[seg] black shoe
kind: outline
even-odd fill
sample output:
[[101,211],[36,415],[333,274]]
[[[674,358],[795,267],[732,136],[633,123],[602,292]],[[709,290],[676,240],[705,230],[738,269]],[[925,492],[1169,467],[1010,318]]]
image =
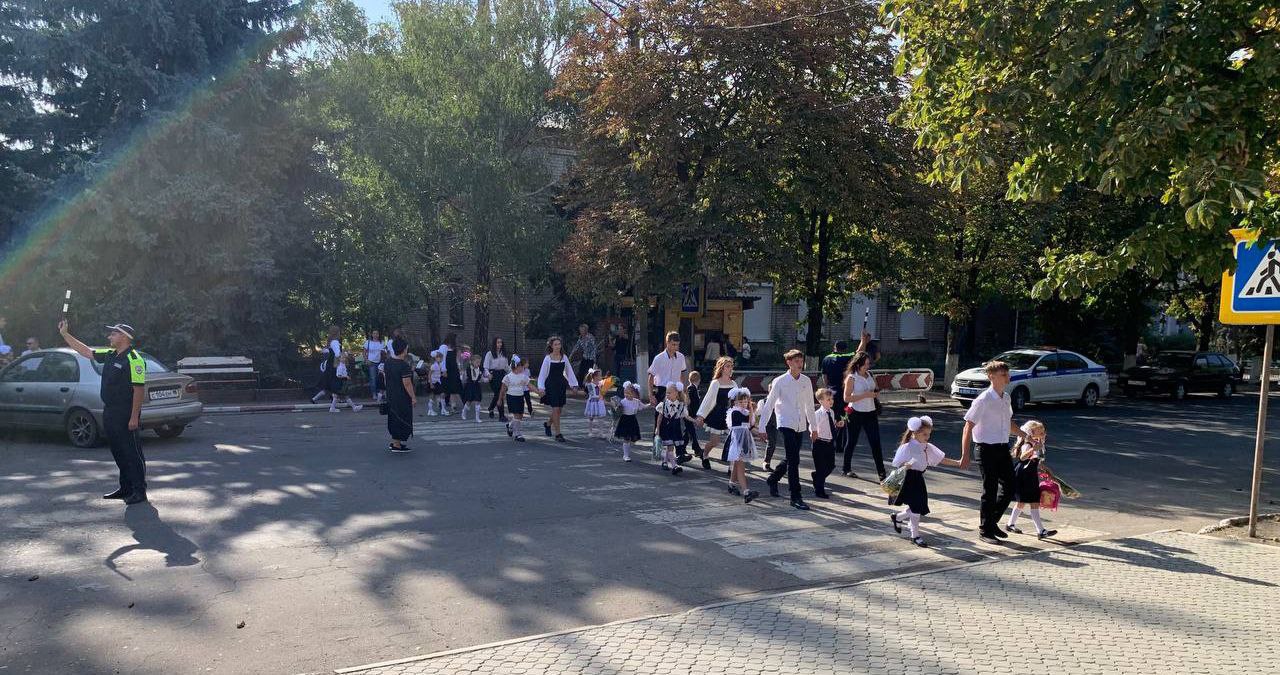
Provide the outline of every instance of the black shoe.
[[495,417],[495,413],[493,409],[490,409],[488,412],[489,418],[492,419]]
[[544,432],[547,437],[553,436],[549,422],[544,422]]
[[846,477],[857,479],[858,477],[856,473],[850,470],[845,470],[842,474]]
[[693,458],[690,454],[681,454],[677,455],[676,461],[678,465],[682,465],[688,462]]
[[1007,539],[1009,535],[1001,530],[996,526],[990,533],[999,539]]
[[727,488],[728,492],[731,494],[742,496],[742,493],[739,487],[736,483],[730,483]]
[[506,425],[506,432],[510,438],[514,435],[511,425],[508,422]]
[[1048,529],[1038,533],[1037,537],[1042,540],[1048,538],[1055,536],[1059,531],[1052,529]]
[[701,462],[703,468],[709,471],[712,467],[711,466],[710,460],[704,457]]
[[103,499],[113,500],[116,499],[125,499],[130,493],[122,488],[111,493],[103,495]]
[[778,488],[778,484],[771,480],[765,480],[768,486],[769,492],[771,497],[779,497],[780,495]]
[[829,499],[831,495],[824,490],[815,490],[815,496],[822,499]]
[[888,475],[884,472],[879,472],[879,482],[883,483],[887,476]]
[[1001,540],[994,535],[994,533],[984,531],[979,534],[979,539],[984,542],[991,544],[1000,544]]
[[524,442],[527,440],[522,436],[523,435],[514,437],[514,440],[518,442]]
[[565,437],[561,434],[556,433],[554,437],[558,442],[566,442],[566,441]]
[[673,476],[681,474],[683,472],[683,468],[677,465],[670,469]]
[[896,533],[902,533],[902,528],[900,523],[897,519],[897,513],[891,513],[890,515],[892,524],[894,529]]
[[771,473],[773,469],[771,465],[771,463],[766,462],[764,465],[764,471],[769,472]]
[[911,539],[912,543],[919,547],[927,547],[927,544],[923,538],[918,536]]
[[744,503],[748,504],[754,500],[760,494],[754,490],[748,490],[743,496]]
[[810,507],[800,499],[795,499],[790,502],[790,505],[797,510],[806,511],[810,510]]
[[504,423],[508,423],[508,419],[505,414],[506,413],[500,413],[499,416],[499,420]]
[[1006,525],[1005,528],[1007,532],[1012,533],[1022,534],[1022,530],[1015,526],[1010,526]]
[[148,500],[145,492],[135,492],[124,498],[124,502],[126,505],[130,505],[149,501]]

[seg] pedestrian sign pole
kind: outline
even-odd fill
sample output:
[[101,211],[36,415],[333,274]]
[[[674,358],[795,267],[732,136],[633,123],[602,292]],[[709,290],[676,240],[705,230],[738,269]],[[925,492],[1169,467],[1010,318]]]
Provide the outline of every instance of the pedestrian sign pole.
[[1275,325],[1280,322],[1280,251],[1275,240],[1261,241],[1255,230],[1237,229],[1231,232],[1235,239],[1235,267],[1223,273],[1219,318],[1222,323],[1232,325],[1265,325],[1265,337],[1255,442],[1255,449],[1248,523],[1248,537],[1256,537],[1258,508],[1263,466],[1263,458]]

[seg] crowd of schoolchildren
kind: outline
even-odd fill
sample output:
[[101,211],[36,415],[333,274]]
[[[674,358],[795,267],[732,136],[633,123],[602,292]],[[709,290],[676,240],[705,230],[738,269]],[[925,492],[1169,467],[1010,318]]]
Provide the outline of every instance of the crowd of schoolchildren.
[[[655,357],[647,372],[652,397],[645,401],[639,383],[623,382],[613,397],[614,381],[595,366],[584,369],[581,386],[558,337],[549,338],[541,367],[534,379],[524,358],[507,352],[500,337],[482,357],[465,345],[456,350],[444,343],[422,360],[409,353],[402,337],[383,341],[375,331],[364,344],[372,397],[388,416],[392,452],[407,452],[417,394],[427,395],[427,416],[451,416],[456,395],[462,418],[481,423],[484,387],[491,389],[488,417],[497,415],[514,441],[525,442],[523,422],[533,411],[532,391],[550,412],[543,433],[565,442],[559,424],[569,390],[582,389],[589,438],[608,438],[608,418],[614,417],[612,436],[620,445],[622,461],[630,462],[637,443],[650,438],[653,457],[665,472],[678,477],[693,458],[709,471],[715,459],[727,467],[727,491],[749,505],[760,494],[749,486],[747,468],[762,458],[770,496],[778,497],[781,479],[786,478],[792,507],[806,511],[798,471],[803,436],[808,436],[813,457],[812,489],[817,498],[830,498],[825,482],[834,469],[838,445],[845,445],[845,475],[851,476],[847,433],[857,430],[858,414],[875,396],[862,351],[850,354],[838,390],[834,381],[815,391],[812,379],[802,372],[805,354],[795,349],[783,355],[788,371],[769,382],[767,396],[759,402],[734,380],[734,359],[717,357],[705,394],[697,370],[689,371],[676,333],[668,334],[666,349]],[[891,505],[903,508],[890,514],[891,527],[900,534],[905,526],[912,543],[926,547],[919,520],[930,513],[925,475],[930,467],[945,466],[967,469],[975,449],[983,480],[979,536],[990,543],[1023,532],[1018,521],[1025,514],[1041,539],[1057,534],[1040,520],[1041,504],[1056,510],[1064,486],[1043,462],[1047,429],[1037,420],[1014,426],[1008,393],[1008,365],[995,361],[984,366],[991,384],[966,412],[959,460],[951,458],[930,441],[934,423],[928,415],[909,418],[888,472],[880,467],[881,484]],[[316,402],[327,393],[334,413],[344,399],[354,411],[360,409],[347,390],[353,355],[342,351],[336,331],[331,331]],[[772,463],[781,434],[784,456],[775,468]],[[653,427],[640,417],[645,409],[653,410]],[[708,431],[706,446],[699,444],[698,428]],[[1011,504],[1015,504],[1003,529],[998,524]],[[877,430],[872,449],[879,451]],[[1011,451],[1008,437],[1018,437]]]

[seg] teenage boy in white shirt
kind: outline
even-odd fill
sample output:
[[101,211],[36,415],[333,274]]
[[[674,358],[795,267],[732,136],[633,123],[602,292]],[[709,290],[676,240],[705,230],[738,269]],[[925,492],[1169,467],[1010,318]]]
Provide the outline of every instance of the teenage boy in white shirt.
[[647,371],[650,393],[650,404],[655,410],[654,432],[656,435],[659,416],[657,412],[657,404],[665,399],[666,383],[670,382],[686,384],[685,374],[688,369],[686,358],[679,350],[681,338],[678,332],[673,331],[666,334],[665,349],[654,357]]
[[989,543],[997,543],[1008,535],[999,529],[999,522],[1012,500],[1014,473],[1009,443],[1010,434],[1025,439],[1025,434],[1013,420],[1011,402],[1006,390],[1010,381],[1009,366],[1000,360],[984,364],[984,371],[991,385],[975,398],[965,416],[965,423],[962,434],[960,468],[967,469],[971,458],[971,445],[977,445],[983,488],[980,504],[980,538]]
[[785,461],[777,466],[767,480],[771,496],[779,497],[778,484],[784,472],[787,476],[791,506],[799,510],[810,510],[802,499],[799,475],[800,448],[804,434],[809,431],[815,398],[813,383],[802,371],[805,357],[803,352],[793,349],[783,355],[789,371],[774,379],[768,396],[761,407],[762,411],[757,420],[754,430],[758,437],[765,438],[764,431],[772,415],[778,415],[777,426],[784,439]]

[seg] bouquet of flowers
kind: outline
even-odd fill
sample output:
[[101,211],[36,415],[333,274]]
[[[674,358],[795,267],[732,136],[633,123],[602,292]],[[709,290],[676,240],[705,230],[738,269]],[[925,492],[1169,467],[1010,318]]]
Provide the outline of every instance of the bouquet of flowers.
[[884,480],[880,483],[881,488],[890,498],[895,497],[901,490],[907,474],[907,466],[902,466],[896,468],[888,474]]

